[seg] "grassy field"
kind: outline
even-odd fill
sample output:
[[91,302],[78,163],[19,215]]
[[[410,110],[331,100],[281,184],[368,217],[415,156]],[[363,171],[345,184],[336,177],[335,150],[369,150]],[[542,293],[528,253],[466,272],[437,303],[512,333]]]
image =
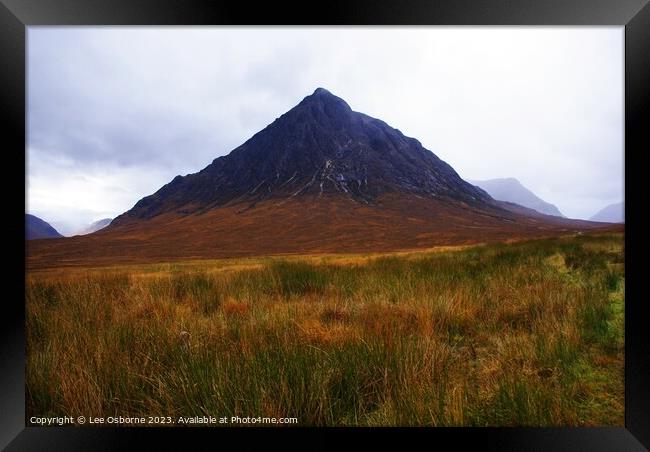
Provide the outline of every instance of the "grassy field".
[[86,269],[57,269],[28,273],[26,293],[27,331],[27,416],[236,416],[298,417],[298,425],[567,426],[597,425],[624,426],[624,250],[622,233],[597,236],[588,235],[505,244],[387,255],[323,256],[227,260]]

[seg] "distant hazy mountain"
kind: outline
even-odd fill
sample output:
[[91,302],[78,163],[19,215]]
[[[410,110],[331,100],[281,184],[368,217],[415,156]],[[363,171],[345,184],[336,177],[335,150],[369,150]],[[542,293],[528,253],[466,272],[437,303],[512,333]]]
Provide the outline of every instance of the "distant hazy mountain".
[[561,217],[564,217],[557,207],[541,199],[531,191],[525,187],[516,178],[502,178],[478,181],[467,180],[471,183],[481,188],[490,194],[494,199],[518,204],[525,207],[533,209],[543,214]]
[[99,220],[92,223],[89,226],[77,233],[77,235],[85,235],[90,234],[106,227],[112,222],[112,218],[106,218]]
[[31,214],[25,214],[25,235],[27,240],[49,238],[58,238],[63,237],[58,231],[45,221]]
[[614,223],[625,223],[625,202],[608,205],[604,208],[591,217],[590,221]]

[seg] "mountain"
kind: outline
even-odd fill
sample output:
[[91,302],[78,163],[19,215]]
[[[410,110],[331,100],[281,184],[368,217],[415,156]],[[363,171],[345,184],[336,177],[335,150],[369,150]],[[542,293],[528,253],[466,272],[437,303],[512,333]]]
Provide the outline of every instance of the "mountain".
[[105,218],[96,221],[77,233],[77,235],[85,235],[90,234],[106,227],[111,223],[112,219],[110,218]]
[[301,253],[379,252],[560,234],[604,226],[600,224],[548,216],[514,204],[495,200],[487,192],[463,180],[452,167],[424,148],[418,140],[407,137],[382,121],[352,110],[347,103],[323,88],[319,88],[240,146],[196,173],[176,177],[153,194],[138,201],[133,208],[113,220],[109,226],[92,234],[66,239],[64,244],[37,243],[28,250],[28,266],[33,267],[84,264],[105,264]]
[[314,93],[229,154],[218,158],[200,172],[183,177],[178,176],[154,194],[141,200],[127,213],[116,218],[114,225],[124,224],[130,219],[146,219],[170,212],[185,214],[197,213],[237,203],[252,205],[268,199],[284,199],[296,197],[338,195],[367,204],[376,203],[380,196],[397,192],[437,198],[453,199],[472,205],[484,205],[492,200],[485,192],[467,183],[448,165],[422,146],[417,140],[405,136],[382,121],[353,111],[346,102],[319,87]]
[[543,214],[560,217],[565,217],[555,205],[549,203],[539,198],[531,191],[525,187],[516,178],[496,178],[498,179],[480,180],[469,180],[467,181],[481,188],[491,195],[494,199],[517,204],[534,210]]
[[25,236],[27,241],[28,240],[50,238],[57,238],[64,237],[59,232],[48,223],[41,219],[31,214],[25,214]]
[[616,223],[625,223],[625,203],[623,202],[621,203],[617,203],[606,206],[589,219],[591,221],[599,222]]

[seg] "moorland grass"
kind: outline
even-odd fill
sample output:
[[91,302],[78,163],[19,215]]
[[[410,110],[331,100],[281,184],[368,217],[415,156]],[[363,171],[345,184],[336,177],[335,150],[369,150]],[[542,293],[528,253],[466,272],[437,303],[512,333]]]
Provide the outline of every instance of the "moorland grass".
[[455,251],[352,257],[345,260],[317,257],[264,258],[230,262],[201,262],[90,269],[60,269],[28,274],[26,292],[27,332],[27,416],[68,415],[75,416],[238,416],[297,417],[300,425],[403,425],[462,426],[623,425],[624,271],[622,234],[580,236],[471,247]]

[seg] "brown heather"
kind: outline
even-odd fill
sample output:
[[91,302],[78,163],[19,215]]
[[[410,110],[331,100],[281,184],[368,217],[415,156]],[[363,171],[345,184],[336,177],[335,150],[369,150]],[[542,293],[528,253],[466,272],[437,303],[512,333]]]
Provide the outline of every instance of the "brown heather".
[[30,415],[114,416],[253,416],[298,417],[299,425],[564,426],[623,425],[624,252],[622,234],[580,236],[419,252],[379,255],[315,256],[237,259],[90,268],[61,268],[29,272],[27,279],[27,410]]

